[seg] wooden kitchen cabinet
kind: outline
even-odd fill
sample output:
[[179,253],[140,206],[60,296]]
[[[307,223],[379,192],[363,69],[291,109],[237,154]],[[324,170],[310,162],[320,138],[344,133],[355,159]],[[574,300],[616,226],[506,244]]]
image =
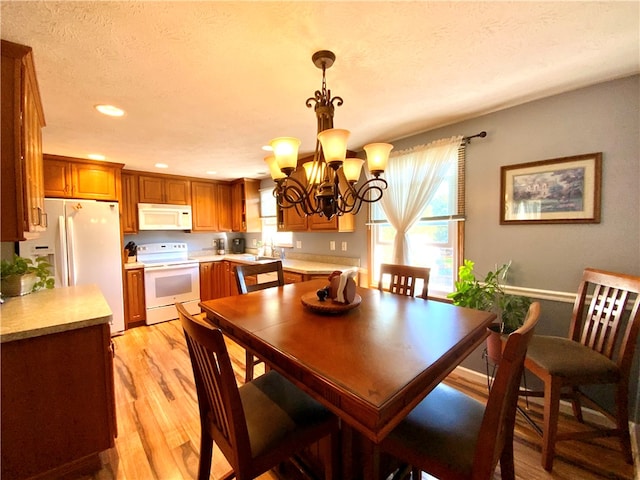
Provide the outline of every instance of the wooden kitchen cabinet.
[[101,468],[99,453],[114,446],[116,427],[112,348],[109,324],[103,323],[82,328],[2,343],[1,354],[2,455],[1,478],[18,480],[28,478],[74,478]]
[[231,194],[231,186],[227,184],[215,182],[195,181],[191,181],[191,201],[193,216],[193,226],[192,231],[196,232],[201,231],[214,231],[218,232],[231,231],[231,216],[230,212]]
[[303,274],[302,274],[295,272],[284,270],[283,272],[285,283],[285,284],[296,283],[304,281],[304,278]]
[[127,329],[144,324],[146,320],[145,289],[144,278],[144,268],[136,268],[134,269],[126,269],[125,274],[125,284],[124,288],[125,300],[125,320]]
[[120,206],[121,210],[121,220],[124,234],[134,234],[138,233],[138,211],[137,207],[138,201],[138,179],[137,175],[123,171],[121,175],[121,202]]
[[139,175],[139,203],[146,203],[172,204],[185,205],[189,205],[191,201],[191,182],[187,179],[165,175],[159,176]]
[[44,192],[46,197],[88,199],[96,200],[115,201],[119,200],[118,192],[123,164],[88,160],[49,154],[44,154]]
[[251,179],[237,179],[232,184],[232,197],[231,201],[232,223],[232,231],[237,232],[261,232],[259,181]]
[[227,295],[228,288],[226,284],[228,280],[224,263],[223,261],[217,261],[213,262],[200,262],[200,295],[201,301],[204,301],[217,298],[221,298]]
[[47,221],[44,212],[44,186],[41,129],[46,125],[35,70],[32,51],[29,47],[2,40],[1,45],[1,150],[0,165],[1,241],[19,241],[37,237],[39,233],[46,230]]

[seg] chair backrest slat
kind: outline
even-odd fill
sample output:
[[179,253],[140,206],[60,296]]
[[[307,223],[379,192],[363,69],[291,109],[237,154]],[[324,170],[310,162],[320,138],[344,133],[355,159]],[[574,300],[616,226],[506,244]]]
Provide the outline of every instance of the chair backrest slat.
[[198,398],[201,422],[211,433],[213,439],[237,472],[238,465],[248,461],[251,452],[245,416],[231,362],[222,333],[219,329],[204,325],[187,312],[182,304],[175,304],[185,334],[192,365]]
[[[588,268],[584,271],[572,315],[570,334],[571,338],[615,361],[619,366],[624,362],[631,362],[627,359],[623,360],[624,355],[629,355],[629,348],[632,353],[636,342],[623,340],[635,334],[636,338],[640,329],[640,318],[638,318],[638,306],[640,302],[640,277],[637,277]],[[628,306],[631,306],[631,314],[627,316]],[[588,302],[587,314],[583,314]],[[620,346],[616,356],[616,349]]]
[[491,478],[506,442],[513,442],[513,435],[519,388],[527,349],[540,315],[540,302],[535,302],[530,305],[528,313],[523,325],[508,337],[498,369],[497,373],[491,388],[474,454],[474,474],[479,478]]
[[[419,297],[426,299],[428,295],[428,286],[430,269],[426,267],[420,267],[382,263],[380,266],[380,275],[378,284],[378,288],[382,291],[388,291],[395,294],[410,296],[414,296],[417,283],[421,279],[423,283],[423,287]],[[390,278],[388,288],[386,285],[386,277]]]
[[[240,294],[245,294],[250,292],[284,285],[284,275],[282,263],[279,259],[278,261],[270,262],[263,264],[255,264],[237,265],[235,268],[236,283]],[[259,282],[261,274],[276,273],[277,278],[274,280]],[[252,277],[256,277],[256,284],[247,283],[247,277]]]

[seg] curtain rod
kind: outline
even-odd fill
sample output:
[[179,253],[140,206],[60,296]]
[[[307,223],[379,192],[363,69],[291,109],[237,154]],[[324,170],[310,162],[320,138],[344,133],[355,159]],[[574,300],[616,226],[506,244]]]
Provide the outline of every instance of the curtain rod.
[[481,131],[480,133],[470,136],[466,136],[462,139],[465,144],[469,144],[473,138],[483,138],[487,136],[487,132],[485,131]]

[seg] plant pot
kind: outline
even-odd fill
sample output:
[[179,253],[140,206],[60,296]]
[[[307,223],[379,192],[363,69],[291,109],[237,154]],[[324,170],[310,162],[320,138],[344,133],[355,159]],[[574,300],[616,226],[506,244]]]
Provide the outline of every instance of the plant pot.
[[35,272],[19,275],[11,275],[1,279],[0,288],[2,295],[10,297],[20,296],[28,294],[32,292],[34,284],[35,284],[38,278]]
[[502,335],[500,331],[500,324],[495,323],[486,328],[490,333],[486,341],[487,351],[487,355],[491,362],[496,365],[500,363],[502,356]]

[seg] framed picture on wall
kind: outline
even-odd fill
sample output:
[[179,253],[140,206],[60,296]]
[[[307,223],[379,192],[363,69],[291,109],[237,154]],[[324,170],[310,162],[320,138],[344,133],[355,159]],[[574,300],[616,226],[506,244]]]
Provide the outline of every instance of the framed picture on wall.
[[600,223],[601,184],[602,152],[581,155],[506,166],[501,166],[500,224],[526,224],[581,223]]

